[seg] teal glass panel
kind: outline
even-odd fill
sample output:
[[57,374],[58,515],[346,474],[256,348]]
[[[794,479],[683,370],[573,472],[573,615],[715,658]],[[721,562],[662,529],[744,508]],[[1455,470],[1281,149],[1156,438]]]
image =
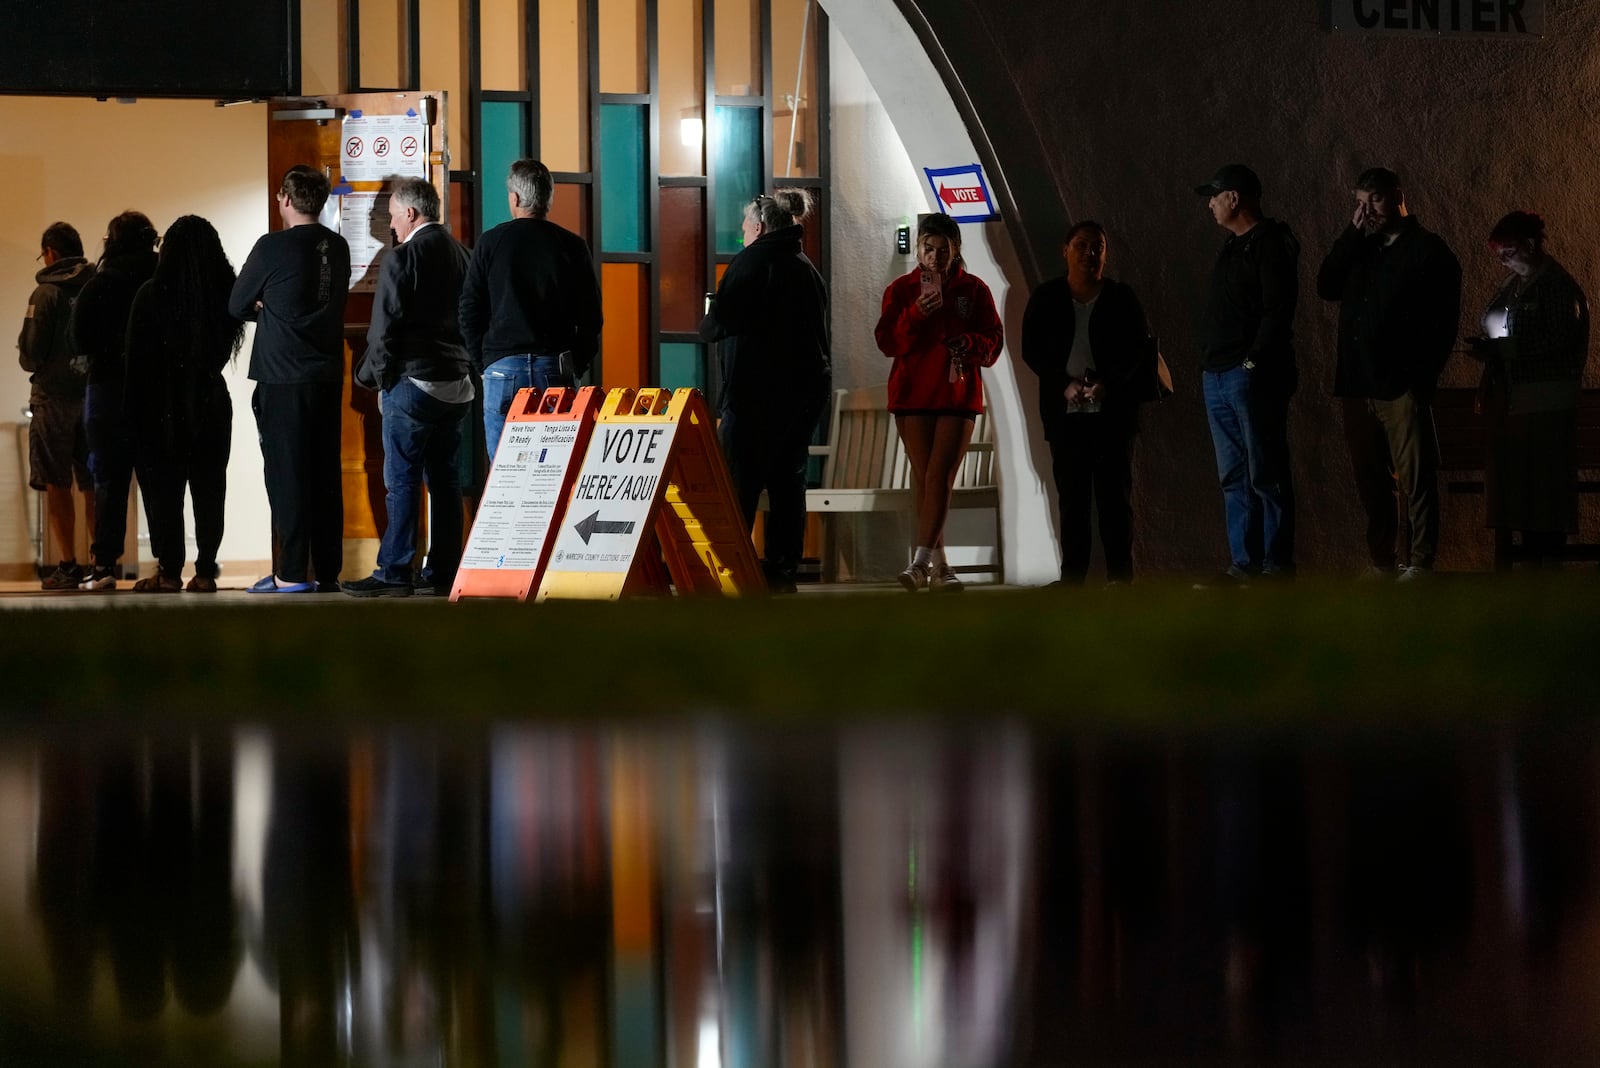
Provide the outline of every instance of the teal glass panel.
[[754,196],[764,191],[761,145],[762,113],[760,108],[748,107],[717,106],[710,145],[716,186],[715,221],[715,246],[718,254],[734,254],[742,249],[742,224],[744,208]]
[[672,389],[690,387],[705,391],[706,385],[704,346],[696,343],[664,343],[660,347],[660,383],[663,388]]
[[647,252],[646,145],[645,106],[629,104],[604,104],[601,108],[600,128],[601,176],[600,188],[601,248],[603,252]]
[[511,218],[505,190],[505,178],[513,162],[527,156],[528,103],[513,101],[483,101],[480,126],[483,151],[482,181],[480,187],[480,233]]

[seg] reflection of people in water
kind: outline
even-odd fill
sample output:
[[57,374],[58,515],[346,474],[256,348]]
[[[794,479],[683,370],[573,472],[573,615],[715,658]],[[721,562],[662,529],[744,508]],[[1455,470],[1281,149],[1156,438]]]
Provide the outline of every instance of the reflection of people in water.
[[132,1020],[154,1019],[165,1006],[169,978],[180,1007],[194,1015],[212,1014],[228,1001],[242,953],[232,883],[233,785],[231,742],[196,737],[187,739],[119,740],[84,744],[64,742],[46,746],[41,756],[36,899],[61,1009],[79,1011],[88,1009],[94,952],[103,935],[122,1014]]

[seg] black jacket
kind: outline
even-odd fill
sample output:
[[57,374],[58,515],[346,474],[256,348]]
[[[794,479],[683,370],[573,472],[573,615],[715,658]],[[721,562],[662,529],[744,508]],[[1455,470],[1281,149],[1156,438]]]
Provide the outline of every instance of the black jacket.
[[[1103,413],[1116,413],[1132,420],[1138,407],[1136,380],[1145,367],[1141,361],[1147,352],[1149,333],[1146,317],[1137,296],[1129,286],[1107,278],[1090,314],[1089,335],[1097,373],[1104,386]],[[1066,277],[1059,277],[1042,283],[1030,296],[1023,317],[1021,357],[1039,378],[1039,411],[1046,439],[1057,439],[1068,415],[1063,394],[1070,380],[1066,368],[1076,331],[1076,311]]]
[[802,250],[803,227],[797,224],[765,233],[731,260],[708,311],[699,326],[699,337],[708,342],[719,342],[718,355],[721,378],[719,410],[748,403],[791,402],[794,390],[807,391],[832,375],[828,312],[828,296],[823,279]]
[[88,358],[88,381],[92,384],[121,385],[125,376],[125,339],[130,310],[139,287],[153,275],[158,257],[156,251],[146,250],[108,254],[99,264],[94,275],[84,287],[74,307],[72,325],[74,351]]
[[442,226],[435,223],[423,227],[384,257],[374,301],[365,357],[356,371],[356,381],[367,388],[389,390],[403,377],[426,381],[456,381],[468,375],[470,363],[458,323],[459,298],[469,259],[465,248]]
[[473,250],[460,298],[458,323],[475,368],[479,370],[504,357],[525,354],[552,356],[572,350],[579,374],[588,369],[598,349],[602,324],[601,297],[589,246],[581,237],[544,218],[515,218],[484,233]]
[[229,298],[228,311],[234,318],[257,323],[248,376],[258,382],[281,384],[341,382],[344,376],[344,314],[351,272],[349,248],[344,238],[319,224],[307,223],[266,234],[257,241],[238,276]]
[[1201,366],[1208,371],[1226,371],[1249,361],[1262,372],[1293,380],[1294,368],[1292,329],[1298,294],[1298,260],[1300,244],[1284,222],[1265,218],[1243,235],[1228,235],[1211,271],[1208,297],[1201,329]]
[[72,310],[84,286],[94,274],[94,268],[82,256],[64,258],[39,270],[18,341],[20,367],[31,374],[30,380],[33,397],[82,397],[86,382],[86,361],[74,349],[71,332]]
[[1337,239],[1318,272],[1317,291],[1323,299],[1340,302],[1338,341],[1334,395],[1392,400],[1411,390],[1429,398],[1454,345],[1459,329],[1462,272],[1458,261],[1443,240],[1407,215],[1395,240],[1387,246],[1379,235],[1366,235],[1351,224]]

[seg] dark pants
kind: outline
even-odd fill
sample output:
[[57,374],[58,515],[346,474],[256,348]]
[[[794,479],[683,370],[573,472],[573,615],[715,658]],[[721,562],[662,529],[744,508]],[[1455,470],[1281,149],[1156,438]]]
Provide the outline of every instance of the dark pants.
[[1081,584],[1087,576],[1091,549],[1091,498],[1098,511],[1099,529],[1109,581],[1132,581],[1133,510],[1131,501],[1133,448],[1136,423],[1132,412],[1073,413],[1062,420],[1062,430],[1050,441],[1054,479],[1059,499],[1062,552],[1061,577],[1064,582]]
[[417,521],[424,478],[429,492],[431,512],[428,564],[437,587],[447,590],[453,584],[462,551],[463,520],[458,455],[462,439],[463,415],[471,408],[469,403],[445,403],[426,393],[404,377],[381,398],[387,521],[377,557],[377,577],[388,583],[410,583],[413,579],[411,564],[417,550]]
[[1367,519],[1366,536],[1371,563],[1388,569],[1396,565],[1400,522],[1395,498],[1397,487],[1409,534],[1405,548],[1406,563],[1420,568],[1433,567],[1440,523],[1440,505],[1437,488],[1438,442],[1431,406],[1409,392],[1393,400],[1341,397],[1344,430],[1357,492]]
[[343,562],[343,517],[340,458],[341,383],[258,383],[252,400],[263,454],[264,478],[279,546],[274,574],[286,582],[306,582],[308,562],[320,584],[337,581]]
[[1201,378],[1223,495],[1230,552],[1233,566],[1243,571],[1290,575],[1294,570],[1295,506],[1287,431],[1288,406],[1294,382],[1238,367],[1220,372],[1205,371]]
[[112,568],[123,554],[126,536],[128,500],[134,467],[132,448],[124,411],[123,382],[91,382],[86,389],[84,405],[84,423],[89,451],[88,460],[93,482],[96,513],[90,553],[97,568]]
[[762,490],[768,494],[769,509],[765,531],[766,572],[770,580],[792,582],[802,558],[805,528],[806,467],[812,438],[831,389],[826,379],[818,387],[786,396],[784,404],[733,404],[720,412],[719,435],[739,504],[748,525],[753,526]]
[[186,485],[193,503],[197,552],[195,564],[196,575],[214,578],[218,575],[217,556],[224,530],[227,464],[231,453],[232,407],[226,384],[219,380],[205,385],[194,407],[195,426],[180,440],[172,443],[153,441],[140,446],[137,468],[152,551],[164,573],[175,578],[181,573],[186,557],[183,499]]

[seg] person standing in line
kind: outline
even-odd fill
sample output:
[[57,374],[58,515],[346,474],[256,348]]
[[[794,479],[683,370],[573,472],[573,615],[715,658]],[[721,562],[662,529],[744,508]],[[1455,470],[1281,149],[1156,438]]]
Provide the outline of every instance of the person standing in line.
[[418,177],[396,181],[388,205],[397,246],[383,259],[374,304],[366,354],[355,375],[359,385],[380,391],[387,521],[373,574],[344,584],[344,593],[355,597],[410,596],[415,590],[411,563],[417,552],[417,520],[425,478],[430,504],[432,590],[447,594],[453,585],[462,550],[463,514],[458,462],[463,422],[476,392],[458,323],[459,297],[468,262],[467,250],[439,223],[440,197],[431,183]]
[[1053,476],[1058,495],[1062,550],[1061,583],[1081,586],[1086,579],[1091,555],[1091,498],[1096,506],[1109,584],[1133,581],[1133,452],[1141,398],[1137,381],[1153,344],[1142,307],[1132,288],[1104,275],[1109,243],[1103,226],[1086,220],[1071,227],[1062,247],[1067,274],[1041,284],[1030,296],[1024,313],[1021,356],[1040,379],[1039,408],[1044,431],[1051,450]]
[[485,442],[491,467],[514,396],[521,388],[573,387],[590,366],[598,350],[602,320],[600,292],[588,243],[547,218],[555,189],[550,170],[539,161],[526,159],[512,163],[507,179],[507,197],[512,219],[485,232],[474,247],[460,297],[459,324],[473,365],[483,376]]
[[248,374],[257,384],[252,399],[263,454],[264,476],[278,547],[275,570],[249,588],[256,594],[337,592],[343,553],[343,508],[340,463],[341,404],[344,373],[344,313],[351,271],[349,249],[345,239],[317,221],[331,190],[326,175],[301,164],[286,171],[276,199],[283,228],[258,239],[231,290],[228,314],[257,323]]
[[217,555],[223,538],[227,466],[231,450],[233,405],[223,372],[243,344],[243,322],[228,313],[228,301],[236,276],[214,227],[203,217],[189,215],[178,218],[164,234],[154,275],[135,295],[127,332],[127,409],[136,470],[142,494],[152,553],[158,562],[157,572],[134,583],[135,592],[179,592],[185,557],[184,492],[187,485],[193,506],[196,547],[195,570],[186,590],[201,593],[217,592]]
[[831,391],[831,370],[827,288],[803,249],[803,221],[812,206],[807,191],[795,188],[757,196],[746,205],[743,221],[744,248],[729,265],[698,329],[702,340],[718,343],[721,385],[718,432],[746,524],[753,527],[760,496],[766,489],[770,505],[765,534],[765,570],[769,591],[792,594],[803,549],[805,521],[805,472],[810,443]]
[[963,586],[944,556],[944,531],[956,477],[984,403],[980,369],[995,364],[1003,346],[1003,327],[987,285],[964,269],[959,226],[948,214],[922,216],[917,232],[918,267],[890,283],[885,292],[874,338],[880,350],[893,360],[887,387],[888,405],[911,466],[917,530],[912,562],[897,578],[907,591],[959,592]]
[[129,314],[136,292],[155,273],[159,235],[147,216],[137,211],[124,211],[108,223],[103,252],[93,278],[85,285],[73,310],[72,329],[75,350],[88,358],[88,378],[83,411],[96,499],[92,545],[93,569],[80,585],[85,591],[108,592],[115,589],[115,568],[125,548],[129,494],[134,470],[134,458],[125,400],[126,386],[125,345]]
[[1243,586],[1255,579],[1286,579],[1294,577],[1295,507],[1287,432],[1288,405],[1298,383],[1291,329],[1297,302],[1299,243],[1285,223],[1263,216],[1261,180],[1247,165],[1229,163],[1194,191],[1206,199],[1214,222],[1229,233],[1212,268],[1200,335],[1202,384],[1224,502],[1230,564],[1210,585]]
[[[1424,228],[1410,211],[1397,173],[1383,168],[1369,168],[1355,181],[1355,212],[1321,264],[1316,285],[1321,298],[1340,303],[1334,394],[1339,398],[1355,484],[1367,521],[1368,578],[1397,577],[1409,583],[1432,574],[1440,528],[1440,505],[1437,485],[1438,447],[1432,404],[1439,376],[1455,344],[1459,326],[1462,272],[1456,257],[1439,236]],[[1396,539],[1401,529],[1409,534],[1399,572]],[[1407,522],[1400,524],[1395,499],[1396,484]]]
[[1473,355],[1486,363],[1478,403],[1489,429],[1489,454],[1485,472],[1486,525],[1499,532],[1521,531],[1522,547],[1536,566],[1557,566],[1568,535],[1578,532],[1577,409],[1589,344],[1590,313],[1583,288],[1545,248],[1545,222],[1538,214],[1518,210],[1503,217],[1489,234],[1490,250],[1510,273],[1489,302],[1482,319],[1483,336],[1472,339]]
[[18,339],[20,367],[30,373],[29,487],[46,495],[44,503],[51,539],[63,555],[55,569],[42,579],[41,589],[52,592],[76,589],[85,576],[75,554],[76,506],[73,496],[74,481],[84,500],[86,523],[92,532],[95,524],[94,498],[83,415],[87,360],[73,351],[70,327],[73,305],[95,270],[84,257],[81,239],[76,229],[64,221],[49,225],[41,235],[38,261],[42,261]]

